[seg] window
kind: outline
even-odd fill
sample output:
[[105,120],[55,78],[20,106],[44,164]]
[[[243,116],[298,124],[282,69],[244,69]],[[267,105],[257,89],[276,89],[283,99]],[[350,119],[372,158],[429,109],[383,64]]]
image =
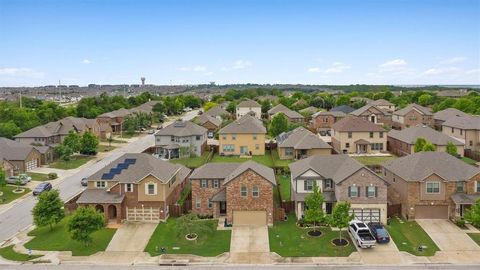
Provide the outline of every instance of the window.
[[235,145],[227,144],[225,145],[223,145],[223,151],[226,152],[234,152],[235,150]]
[[204,188],[208,188],[208,181],[206,179],[202,179],[201,182],[201,187]]
[[105,181],[97,181],[96,184],[96,188],[105,188],[106,186],[106,185]]
[[148,184],[147,185],[147,194],[150,195],[156,195],[156,185],[154,183],[150,183]]
[[464,188],[465,182],[456,182],[456,192],[464,192]]
[[476,186],[475,191],[478,193],[480,193],[480,181],[476,181],[475,184],[476,182]]
[[214,180],[213,183],[213,187],[215,188],[219,188],[219,180]]
[[460,135],[463,135],[463,131],[464,130],[460,129]]
[[350,144],[348,143],[346,143],[345,146],[345,148],[350,148]]
[[352,138],[352,132],[348,132],[348,138]]
[[377,196],[377,187],[373,186],[370,186],[366,187],[366,193],[368,198],[372,198]]
[[384,136],[383,132],[380,132],[379,134],[379,138],[383,138],[383,134]]
[[241,196],[243,197],[247,197],[248,193],[247,187],[246,186],[242,186],[241,189]]
[[211,199],[208,199],[208,208],[212,208],[213,206],[213,201],[212,203]]
[[259,197],[259,190],[258,186],[254,186],[252,189],[252,196],[255,197]]
[[129,183],[125,185],[125,192],[133,192],[133,184]]
[[451,133],[454,133],[454,128],[452,126],[451,131]]
[[227,136],[226,135],[222,135],[222,139],[225,140],[227,139]]
[[232,140],[236,140],[236,134],[232,134]]
[[351,186],[350,188],[349,186],[349,197],[359,197],[359,193],[358,190],[359,188],[355,186]]
[[438,182],[428,182],[430,183],[426,183],[426,193],[439,193],[440,191],[440,183]]
[[307,191],[312,191],[313,189],[314,181],[312,180],[304,180],[304,190]]
[[171,142],[174,142],[175,140],[175,136],[171,136]]
[[332,189],[333,187],[333,183],[332,179],[326,179],[325,182],[325,189]]
[[255,144],[255,149],[258,150],[259,150],[259,144]]
[[374,136],[374,133],[373,132],[369,132],[370,139],[371,138],[375,137]]
[[197,198],[195,203],[195,207],[198,208],[202,207],[201,206],[201,199],[199,198]]
[[383,144],[381,143],[375,143],[371,144],[371,150],[383,150]]
[[473,146],[473,141],[470,140],[469,142],[469,146]]
[[201,140],[201,136],[199,135],[197,135],[196,138],[197,141]]
[[256,140],[257,138],[257,134],[253,134],[253,140]]
[[293,148],[285,148],[285,155],[288,156],[292,156],[293,154]]

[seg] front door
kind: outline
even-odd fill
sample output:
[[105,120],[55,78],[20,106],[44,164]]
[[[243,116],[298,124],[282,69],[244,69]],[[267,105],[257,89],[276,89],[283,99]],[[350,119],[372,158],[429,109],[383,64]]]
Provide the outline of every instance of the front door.
[[333,207],[333,203],[329,202],[327,202],[325,206],[326,208],[326,214],[331,214],[332,212]]
[[219,211],[221,215],[225,215],[226,213],[226,202],[220,202],[220,211]]
[[246,146],[241,146],[240,149],[240,153],[241,155],[248,154],[248,147]]

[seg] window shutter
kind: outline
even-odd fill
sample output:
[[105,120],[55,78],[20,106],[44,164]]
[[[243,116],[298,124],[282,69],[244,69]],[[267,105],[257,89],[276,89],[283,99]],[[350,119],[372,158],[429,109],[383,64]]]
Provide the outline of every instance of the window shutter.
[[379,196],[378,195],[378,188],[376,185],[375,190],[375,197]]
[[368,186],[365,187],[365,193],[366,191],[365,195],[368,199]]
[[351,187],[348,187],[348,197],[351,197]]
[[304,180],[304,189],[306,192],[307,188],[307,180]]

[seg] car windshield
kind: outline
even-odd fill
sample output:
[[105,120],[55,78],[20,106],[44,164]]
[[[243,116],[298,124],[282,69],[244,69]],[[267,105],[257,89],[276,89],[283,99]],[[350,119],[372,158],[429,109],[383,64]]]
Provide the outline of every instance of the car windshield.
[[377,228],[376,231],[378,236],[381,237],[388,237],[388,234],[386,230],[382,228]]

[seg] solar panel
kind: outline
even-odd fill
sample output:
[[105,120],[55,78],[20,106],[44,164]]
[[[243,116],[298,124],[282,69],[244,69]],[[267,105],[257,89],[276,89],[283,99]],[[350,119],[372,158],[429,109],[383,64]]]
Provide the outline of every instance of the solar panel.
[[115,168],[111,168],[110,170],[110,174],[120,174],[122,170],[123,169]]
[[109,173],[104,173],[101,178],[101,179],[108,180],[113,179],[114,175],[113,175]]
[[127,169],[128,168],[130,164],[125,163],[121,163],[117,165],[117,168],[122,169]]
[[131,165],[129,164],[135,164],[136,163],[136,159],[125,159],[125,162],[123,163]]

